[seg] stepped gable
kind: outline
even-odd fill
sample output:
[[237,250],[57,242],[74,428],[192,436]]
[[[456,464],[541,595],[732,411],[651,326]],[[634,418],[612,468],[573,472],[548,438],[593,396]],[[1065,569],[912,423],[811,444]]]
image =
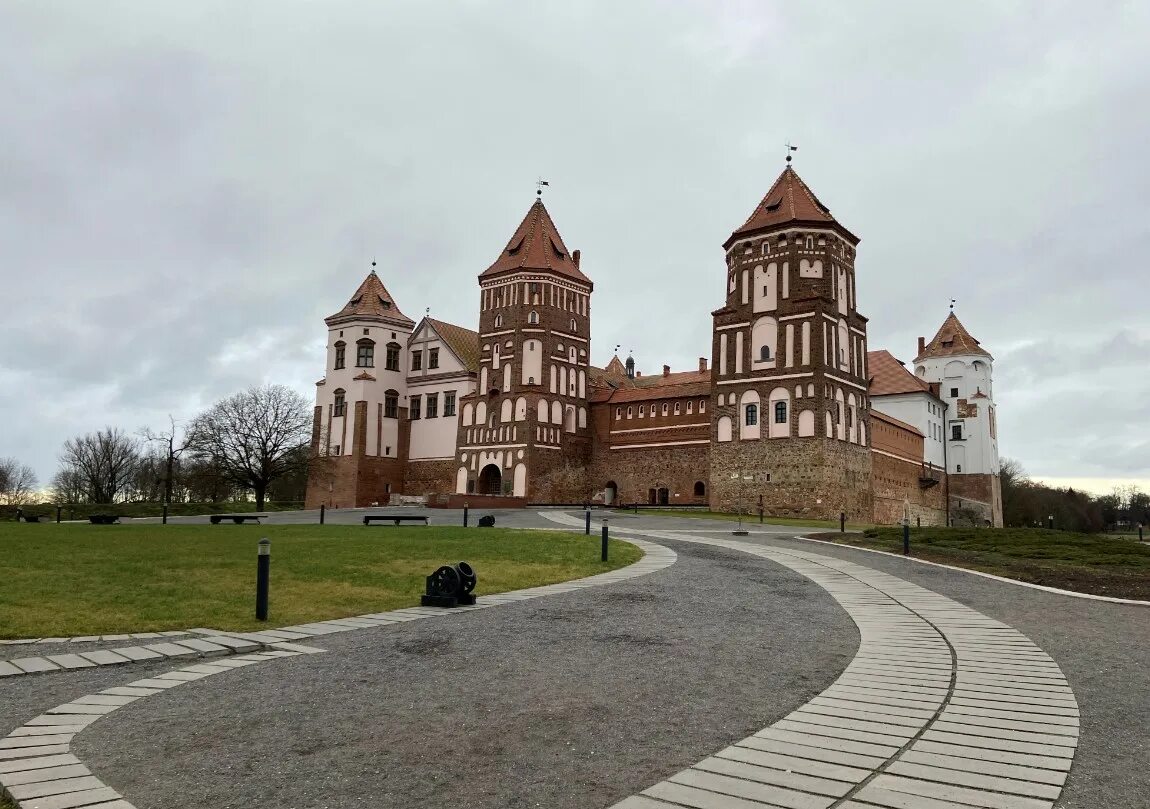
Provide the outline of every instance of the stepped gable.
[[979,355],[992,358],[991,354],[980,346],[979,341],[973,337],[952,311],[951,311],[934,337],[920,352],[915,362],[929,358],[938,357],[968,355]]
[[903,364],[886,350],[867,351],[867,368],[870,374],[868,382],[869,395],[876,396],[924,392],[930,393],[929,385],[905,368]]
[[860,240],[834,219],[826,205],[822,204],[789,164],[788,164],[742,226],[733,232],[724,245],[725,250],[740,237],[793,224],[821,226],[832,226],[855,244]]
[[400,311],[393,298],[373,269],[357,289],[346,305],[338,312],[325,319],[325,323],[330,326],[343,322],[355,320],[381,321],[403,326],[409,329],[414,328],[415,323]]
[[496,261],[480,275],[481,280],[502,274],[525,270],[551,271],[568,278],[592,286],[592,282],[580,271],[577,258],[568,251],[542,200],[536,199]]
[[478,332],[466,328],[428,317],[427,320],[443,340],[469,371],[478,373],[480,357],[480,341]]

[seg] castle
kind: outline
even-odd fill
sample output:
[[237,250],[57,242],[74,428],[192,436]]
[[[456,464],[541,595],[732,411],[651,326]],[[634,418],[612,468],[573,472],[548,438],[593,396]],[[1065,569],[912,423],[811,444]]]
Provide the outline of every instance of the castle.
[[889,525],[908,516],[927,525],[954,521],[1002,525],[991,356],[951,312],[929,344],[920,337],[913,372],[887,350],[869,351],[866,318],[857,311],[855,258],[859,239],[837,220],[788,165],[744,223],[723,243],[726,267],[723,305],[714,310],[710,358],[700,357],[697,370],[646,375],[616,356],[602,369],[591,364],[591,301],[594,284],[584,272],[579,250],[569,251],[541,199],[537,198],[494,262],[479,274],[479,332],[426,317],[418,323],[405,316],[373,269],[340,312],[328,318],[326,376],[317,383],[312,451],[328,457],[308,479],[307,507],[364,507],[400,495],[426,497],[431,505],[515,506],[530,503],[707,505],[716,510],[818,518],[838,517]]

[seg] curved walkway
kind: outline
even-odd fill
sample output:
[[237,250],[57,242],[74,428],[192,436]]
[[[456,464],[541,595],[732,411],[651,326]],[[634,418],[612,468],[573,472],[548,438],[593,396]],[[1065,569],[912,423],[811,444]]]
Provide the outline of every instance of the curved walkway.
[[[819,584],[844,607],[858,626],[862,640],[856,658],[831,687],[775,724],[617,804],[615,809],[747,809],[766,807],[805,809],[888,807],[892,809],[1050,809],[1060,794],[1078,742],[1078,705],[1057,663],[1015,629],[927,589],[851,562],[800,550],[785,550],[726,539],[642,530],[643,536],[718,546],[766,558],[786,566]],[[546,512],[547,519],[568,525],[578,518]]]

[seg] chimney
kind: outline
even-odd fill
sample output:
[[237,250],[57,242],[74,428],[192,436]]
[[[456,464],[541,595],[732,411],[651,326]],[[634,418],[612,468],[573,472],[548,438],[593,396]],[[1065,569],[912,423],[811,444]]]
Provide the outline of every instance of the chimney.
[[921,335],[918,339],[918,355],[921,356],[925,349],[925,339]]
[[667,378],[670,374],[670,366],[665,364],[663,367],[663,376]]
[[573,251],[571,257],[573,262],[576,268],[579,268],[581,255],[581,251],[577,249]]
[[708,370],[708,360],[704,357],[699,357],[699,364],[698,368],[700,373],[707,372]]
[[636,370],[635,377],[638,378],[642,377],[642,372]]

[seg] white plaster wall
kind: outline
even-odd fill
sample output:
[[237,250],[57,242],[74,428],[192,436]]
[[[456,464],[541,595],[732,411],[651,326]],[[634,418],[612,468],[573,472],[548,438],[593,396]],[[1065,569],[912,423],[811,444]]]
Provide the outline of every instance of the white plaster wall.
[[754,313],[776,311],[778,298],[778,264],[773,262],[764,267],[760,265],[754,268],[754,302],[753,309]]
[[[957,467],[961,462],[963,474],[997,474],[999,466],[998,440],[990,432],[990,412],[993,405],[993,363],[991,358],[981,355],[957,355],[946,357],[934,357],[923,360],[916,369],[920,377],[929,382],[940,383],[942,397],[948,404],[944,436],[948,444],[948,472],[957,474]],[[974,418],[958,419],[957,398],[964,398],[977,405],[978,413]],[[955,442],[950,438],[952,425],[962,421],[964,440]],[[979,390],[986,398],[973,398]],[[957,397],[949,395],[957,387]]]
[[944,423],[944,417],[931,411],[932,405],[937,411],[942,412],[942,404],[933,399],[929,394],[924,392],[870,397],[871,408],[915,427],[924,434],[924,460],[940,468],[943,466],[943,449],[942,430]]
[[[460,398],[474,392],[474,383],[465,377],[452,380],[413,383],[409,388],[409,402],[412,395],[421,395],[421,418],[410,423],[410,434],[409,457],[413,459],[446,458],[455,455],[460,415]],[[444,394],[453,390],[456,395],[456,416],[444,416]],[[438,396],[438,418],[427,418],[427,397],[430,393]],[[393,421],[398,430],[398,421],[384,418],[384,422]],[[369,432],[369,446],[372,441]]]
[[521,366],[522,364],[521,383],[526,384],[542,383],[542,360],[544,351],[542,341],[537,339],[529,339],[524,341]]

